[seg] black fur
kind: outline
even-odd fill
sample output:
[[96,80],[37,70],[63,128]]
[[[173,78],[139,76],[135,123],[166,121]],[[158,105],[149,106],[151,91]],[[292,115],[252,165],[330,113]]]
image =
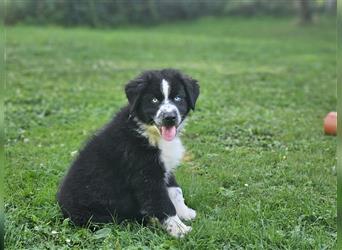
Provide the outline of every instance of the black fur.
[[147,71],[128,83],[125,89],[129,104],[125,107],[101,130],[88,142],[72,165],[61,184],[57,197],[60,206],[65,217],[69,217],[76,225],[84,225],[91,221],[97,223],[112,222],[115,218],[118,222],[127,219],[135,219],[140,220],[147,216],[157,217],[160,221],[164,221],[168,216],[176,215],[175,209],[167,193],[167,186],[178,186],[174,176],[170,175],[168,182],[164,180],[165,169],[160,159],[160,151],[158,147],[151,145],[147,139],[136,131],[140,128],[135,118],[146,124],[154,123],[152,118],[157,109],[148,101],[151,96],[161,96],[160,83],[162,79],[167,79],[171,85],[170,97],[177,95],[185,95],[184,102],[180,102],[177,106],[183,119],[194,106],[199,93],[199,87],[195,80],[183,75],[178,71],[170,69],[158,71]]

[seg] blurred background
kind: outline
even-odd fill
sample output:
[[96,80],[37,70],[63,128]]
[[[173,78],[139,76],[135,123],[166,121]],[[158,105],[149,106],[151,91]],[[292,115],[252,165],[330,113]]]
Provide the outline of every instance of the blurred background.
[[308,23],[312,21],[313,14],[331,13],[335,14],[336,10],[336,0],[244,0],[240,1],[236,0],[202,0],[198,1],[190,0],[177,1],[171,0],[129,0],[125,1],[121,0],[85,0],[81,2],[78,0],[27,0],[25,1],[7,1],[7,11],[5,19],[6,24],[28,23],[31,24],[55,24],[67,26],[76,26],[83,25],[95,27],[108,27],[129,24],[150,25],[165,22],[180,20],[189,20],[204,16],[251,16],[260,15],[285,16],[298,15],[302,23]]

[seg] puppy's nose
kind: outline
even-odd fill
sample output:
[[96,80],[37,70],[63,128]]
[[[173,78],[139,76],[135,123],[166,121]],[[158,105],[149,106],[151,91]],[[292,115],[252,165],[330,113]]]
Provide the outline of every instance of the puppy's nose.
[[177,116],[176,112],[166,112],[168,113],[164,113],[162,117],[163,123],[165,125],[175,125],[177,117]]

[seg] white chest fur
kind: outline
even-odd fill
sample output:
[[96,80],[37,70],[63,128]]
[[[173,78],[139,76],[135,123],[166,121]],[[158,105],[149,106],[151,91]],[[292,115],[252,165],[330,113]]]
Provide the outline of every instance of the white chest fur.
[[158,141],[158,146],[161,152],[160,157],[160,158],[164,165],[167,173],[173,171],[180,163],[183,156],[185,150],[179,137],[177,137],[171,141],[167,141],[162,138]]

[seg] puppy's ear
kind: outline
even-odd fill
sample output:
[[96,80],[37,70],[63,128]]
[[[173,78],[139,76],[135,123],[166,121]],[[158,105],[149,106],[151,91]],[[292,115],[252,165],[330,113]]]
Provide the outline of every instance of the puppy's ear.
[[145,80],[141,78],[137,78],[133,80],[129,81],[125,87],[125,91],[127,98],[129,102],[130,108],[130,112],[133,113],[139,103],[139,100],[142,93],[146,85],[146,81],[143,81]]
[[193,79],[190,77],[185,75],[181,75],[182,81],[187,95],[187,99],[189,107],[193,110],[195,109],[195,104],[200,92],[200,88],[197,80]]

